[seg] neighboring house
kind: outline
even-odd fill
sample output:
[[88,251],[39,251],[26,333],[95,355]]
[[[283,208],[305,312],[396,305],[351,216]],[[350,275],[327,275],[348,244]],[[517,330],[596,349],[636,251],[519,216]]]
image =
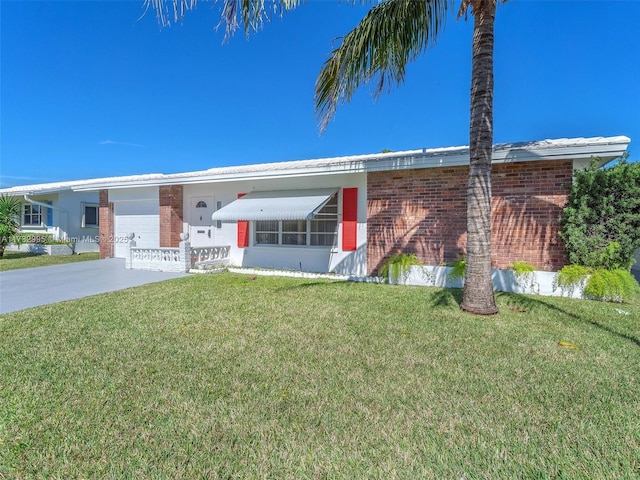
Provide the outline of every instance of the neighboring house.
[[[469,157],[468,147],[450,147],[342,157],[218,168],[177,174],[153,174],[91,180],[72,186],[73,193],[99,194],[100,257],[126,257],[131,232],[139,249],[178,247],[182,233],[188,233],[192,247],[230,246],[230,265],[363,275],[375,273],[390,256],[398,252],[415,253],[426,265],[437,265],[454,260],[464,254],[466,239],[466,191]],[[494,145],[493,155],[492,226],[493,266],[505,269],[515,261],[525,261],[544,271],[556,271],[564,265],[565,251],[558,234],[558,217],[566,201],[574,170],[586,167],[593,157],[599,157],[602,165],[622,156],[630,142],[628,137],[595,137]]]
[[[126,256],[128,235],[134,232],[137,248],[177,247],[183,232],[189,233],[192,247],[231,245],[229,262],[233,265],[361,275],[375,273],[389,257],[399,251],[416,254],[426,265],[437,265],[451,261],[464,254],[466,238],[466,189],[469,158],[468,147],[452,147],[229,167],[177,174],[159,174],[107,179],[78,187],[76,191],[100,191],[100,237],[113,241],[100,242],[101,257]],[[558,234],[558,217],[566,201],[574,170],[586,167],[593,157],[599,157],[602,165],[622,156],[630,142],[628,137],[596,137],[494,145],[492,228],[493,262],[495,268],[506,268],[515,261],[525,261],[544,271],[554,271],[564,266],[565,252]]]
[[99,223],[99,205],[97,192],[85,191],[76,193],[72,188],[86,184],[86,180],[23,186],[0,189],[0,193],[18,198],[21,202],[20,225],[21,232],[31,234],[36,238],[46,234],[51,234],[55,240],[69,240],[75,242],[75,252],[98,251]]

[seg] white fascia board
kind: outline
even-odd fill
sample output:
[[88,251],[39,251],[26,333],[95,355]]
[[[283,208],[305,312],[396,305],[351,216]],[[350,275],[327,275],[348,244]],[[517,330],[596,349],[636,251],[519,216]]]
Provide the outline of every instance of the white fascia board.
[[61,182],[54,182],[43,184],[38,184],[18,186],[0,189],[0,194],[4,194],[12,196],[33,195],[43,195],[68,191],[96,191],[101,189],[106,184],[116,182],[134,181],[140,178],[148,179],[153,178],[162,178],[163,174],[148,174],[143,175],[124,177],[116,177],[98,178],[83,180],[76,180]]
[[[246,170],[240,169],[232,173],[218,173],[214,170],[224,171],[224,168],[210,170],[188,174],[169,174],[160,179],[153,179],[136,181],[106,182],[102,185],[82,186],[73,190],[88,190],[131,188],[147,186],[156,186],[180,184],[181,185],[207,183],[213,183],[281,178],[302,177],[321,175],[364,173],[380,169],[384,170],[437,167],[465,161],[464,156],[455,155],[453,158],[445,154],[439,155],[437,159],[426,158],[422,150],[392,154],[367,155],[334,159],[328,159],[324,163],[313,160],[313,164],[307,167],[301,162],[283,162],[282,166],[292,163],[296,164],[295,168],[255,169],[261,165],[249,165]],[[465,162],[468,164],[468,154]],[[270,166],[279,164],[268,164]],[[380,168],[375,167],[380,164]]]
[[198,174],[201,172],[196,172],[192,175],[188,176],[181,174],[178,176],[167,175],[166,178],[150,180],[116,182],[106,183],[99,185],[76,187],[73,191],[81,191],[107,189],[116,189],[157,186],[172,185],[185,185],[194,184],[227,182],[249,180],[258,180],[278,178],[303,177],[322,175],[353,173],[361,173],[365,172],[364,168],[346,168],[341,165],[329,165],[322,167],[318,167],[306,169],[287,169],[267,171],[253,171],[224,174]]
[[[492,156],[492,164],[512,163],[519,162],[558,160],[565,159],[569,160],[596,157],[600,157],[602,165],[623,155],[631,140],[627,137],[613,137],[611,142],[594,141],[589,143],[587,138],[583,142],[569,143],[552,147],[546,147],[535,143],[527,144],[515,144],[511,145],[501,144],[495,146]],[[369,162],[365,171],[402,170],[406,169],[463,166],[469,165],[470,160],[468,148],[442,154],[438,152],[428,152],[390,159],[382,159],[376,162]]]
[[598,157],[611,160],[621,156],[627,149],[630,140],[624,136],[625,140],[618,143],[610,143],[606,144],[602,143],[578,145],[550,148],[513,148],[495,151],[493,157],[493,163],[503,163],[542,160],[569,159],[576,159]]
[[25,195],[34,196],[47,195],[66,191],[70,191],[73,189],[70,187],[56,187],[36,189],[32,188],[34,186],[25,186],[24,188],[20,187],[13,187],[6,189],[0,189],[0,194],[9,196],[14,197],[22,197]]
[[[382,154],[375,154],[253,165],[215,168],[204,171],[162,175],[156,174],[145,176],[105,179],[103,183],[97,181],[74,187],[73,191],[81,191],[105,189],[135,188],[148,186],[179,185],[227,182],[322,175],[429,168],[464,166],[469,164],[469,147],[463,146],[408,151]],[[496,164],[516,162],[590,158],[596,156],[601,157],[603,165],[625,153],[630,140],[627,136],[566,139],[495,145],[491,162]]]
[[365,171],[371,172],[414,169],[447,167],[469,165],[469,157],[468,152],[462,153],[457,153],[445,155],[436,155],[425,153],[419,153],[391,159],[383,159],[376,161],[368,162],[365,166]]

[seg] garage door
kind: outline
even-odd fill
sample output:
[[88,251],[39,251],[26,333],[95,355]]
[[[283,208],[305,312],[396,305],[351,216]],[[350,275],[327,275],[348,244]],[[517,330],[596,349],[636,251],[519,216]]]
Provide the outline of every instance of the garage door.
[[118,241],[126,238],[131,232],[135,233],[135,240],[138,247],[147,248],[159,248],[159,209],[157,201],[153,200],[146,200],[142,201],[117,202],[114,207],[115,225],[115,256],[121,258],[125,257],[126,251],[126,242]]

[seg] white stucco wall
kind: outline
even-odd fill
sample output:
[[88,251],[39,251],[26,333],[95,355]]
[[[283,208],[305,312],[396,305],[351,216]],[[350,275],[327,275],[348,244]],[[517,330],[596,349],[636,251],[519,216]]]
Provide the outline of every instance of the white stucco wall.
[[137,188],[121,188],[109,189],[108,193],[109,197],[109,202],[117,203],[118,202],[128,201],[132,202],[140,200],[154,200],[159,201],[159,187],[139,187]]
[[582,158],[578,159],[573,159],[573,169],[574,171],[579,170],[583,170],[588,169],[590,165],[592,160],[591,158]]
[[[222,223],[221,228],[213,228],[213,240],[216,245],[231,245],[230,264],[237,266],[246,266],[306,271],[311,272],[332,272],[344,274],[361,275],[366,274],[366,215],[367,209],[366,186],[366,174],[336,174],[276,179],[260,179],[245,181],[184,185],[184,220],[183,231],[188,232],[191,210],[191,198],[201,196],[213,197],[214,202],[221,201],[223,207],[237,199],[238,193],[248,193],[253,191],[300,190],[316,188],[339,188],[358,187],[358,218],[357,251],[342,251],[341,246],[341,231],[340,226],[338,233],[338,246],[333,248],[325,247],[273,246],[253,246],[253,225],[250,223],[250,246],[246,248],[237,248],[237,222]],[[339,195],[339,226],[342,220],[342,199]]]

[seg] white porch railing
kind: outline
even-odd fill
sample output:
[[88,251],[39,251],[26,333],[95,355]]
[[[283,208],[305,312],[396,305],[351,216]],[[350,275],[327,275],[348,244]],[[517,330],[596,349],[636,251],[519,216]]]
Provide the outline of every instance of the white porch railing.
[[179,272],[184,271],[185,263],[181,258],[180,252],[180,248],[144,248],[130,247],[130,265],[128,268],[143,270],[155,270],[175,272]]
[[229,260],[230,246],[214,246],[212,247],[192,247],[191,252],[192,264],[222,264]]
[[187,272],[196,265],[202,267],[228,264],[231,246],[220,246],[192,248],[188,239],[188,234],[181,234],[182,240],[177,248],[145,248],[137,247],[134,239],[134,234],[130,234],[126,259],[126,268],[131,269],[148,270],[172,272]]

